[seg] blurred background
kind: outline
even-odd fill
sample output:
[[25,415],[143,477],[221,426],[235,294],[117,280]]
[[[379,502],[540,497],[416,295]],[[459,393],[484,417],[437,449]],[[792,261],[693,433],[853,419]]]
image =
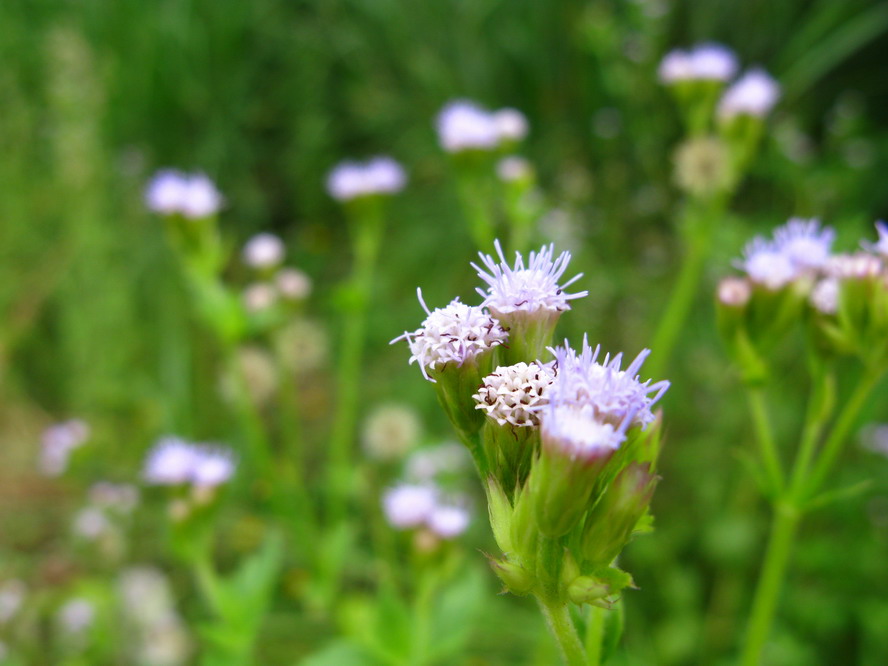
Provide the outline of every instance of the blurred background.
[[[70,522],[91,479],[136,480],[147,448],[165,432],[218,441],[231,439],[232,417],[218,388],[213,340],[189,312],[187,293],[160,223],[143,205],[143,186],[159,167],[206,171],[226,198],[219,226],[233,248],[260,231],[273,231],[286,242],[288,262],[310,275],[315,288],[305,308],[313,331],[297,343],[315,356],[297,382],[311,468],[321,457],[334,399],[332,372],[342,327],[335,300],[352,258],[343,209],[325,192],[325,175],[340,160],[389,153],[405,166],[410,184],[388,207],[380,267],[369,314],[360,392],[360,423],[380,405],[397,401],[417,412],[424,444],[452,439],[449,426],[404,348],[387,342],[424,318],[414,292],[421,285],[429,307],[443,306],[455,295],[474,303],[473,247],[446,156],[437,145],[433,117],[450,99],[469,98],[489,108],[514,107],[527,115],[531,130],[522,152],[536,167],[543,202],[534,237],[571,251],[589,297],[578,302],[558,333],[578,342],[584,332],[605,348],[634,354],[648,344],[680,258],[674,222],[682,197],[673,183],[673,152],[683,130],[668,94],[657,82],[657,65],[667,50],[713,40],[733,48],[744,65],[762,65],[779,81],[783,92],[754,165],[714,238],[705,286],[667,374],[674,386],[663,403],[667,434],[654,510],[657,530],[628,547],[624,561],[641,589],[627,594],[624,644],[615,664],[732,664],[763,543],[766,513],[735,455],[751,435],[732,371],[715,335],[711,290],[751,235],[782,223],[791,215],[818,217],[839,231],[837,245],[849,250],[888,214],[888,76],[888,3],[861,0],[705,1],[612,0],[450,0],[428,3],[393,0],[160,0],[150,3],[34,1],[0,3],[0,467],[0,580],[24,579],[44,610],[55,608],[70,589],[116,579],[121,563],[151,563],[167,573],[186,625],[202,614],[188,581],[158,545],[164,510],[146,499],[128,533],[126,552],[112,567],[71,545]],[[874,479],[867,492],[829,507],[804,524],[767,664],[888,664],[888,459],[855,441],[838,477]],[[501,597],[479,551],[492,550],[479,487],[472,483],[476,518],[465,540],[467,570],[482,569],[483,594],[464,654],[439,662],[482,664],[554,663],[553,650],[528,599]],[[285,564],[278,602],[262,628],[258,664],[296,663],[342,633],[341,623],[307,613],[290,590],[301,571],[297,560]],[[45,478],[37,468],[42,429],[67,418],[86,419],[93,431],[91,450],[65,480]],[[25,664],[130,663],[116,647],[114,627],[106,627],[107,656],[68,662],[47,646],[52,624],[38,617],[17,639],[27,646]],[[219,556],[224,563],[254,548],[264,518],[248,505],[227,505]],[[804,407],[788,389],[773,404],[777,431],[796,432]],[[779,381],[791,387],[800,380],[791,362]],[[888,422],[883,399],[867,419]],[[352,590],[369,584],[359,572],[349,579]],[[13,640],[0,622],[0,642]]]

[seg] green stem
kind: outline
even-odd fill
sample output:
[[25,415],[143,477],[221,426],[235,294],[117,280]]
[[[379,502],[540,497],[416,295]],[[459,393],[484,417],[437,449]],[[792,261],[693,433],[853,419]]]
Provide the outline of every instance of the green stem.
[[875,371],[867,370],[855,388],[848,401],[840,413],[823,447],[812,474],[806,481],[806,498],[809,498],[819,490],[834,465],[843,445],[849,436],[866,401],[880,379],[882,374],[881,370]]
[[561,650],[565,663],[569,666],[589,666],[584,647],[580,640],[575,627],[570,616],[569,606],[562,602],[548,602],[540,598],[538,599],[540,607],[551,633],[555,638]]
[[602,643],[604,636],[604,629],[607,610],[596,606],[590,606],[588,616],[585,643],[585,648],[589,666],[600,666],[602,658]]
[[810,467],[815,454],[818,441],[831,411],[831,399],[833,388],[832,377],[821,374],[816,376],[812,385],[807,414],[803,431],[801,444],[794,463],[789,487],[791,495],[796,505],[801,506],[805,499],[803,494]]
[[[664,313],[659,321],[651,346],[653,351],[650,361],[647,365],[649,376],[659,378],[667,368],[680,332],[684,326],[696,296],[708,249],[708,234],[705,230],[706,224],[694,225],[701,229],[695,234],[691,234],[678,277],[672,291]],[[689,219],[695,214],[687,212]]]
[[246,378],[238,354],[237,344],[233,342],[224,342],[224,352],[226,366],[232,379],[234,395],[235,411],[247,444],[247,451],[250,463],[253,467],[253,474],[265,480],[270,479],[272,468],[270,446],[262,419],[250,395]]
[[784,480],[784,476],[768,414],[764,390],[758,387],[748,387],[747,394],[751,417],[753,422],[760,454],[767,474],[772,487],[773,497],[782,491]]
[[769,635],[797,527],[801,514],[795,507],[786,502],[780,502],[775,507],[775,512],[772,519],[770,536],[763,568],[756,589],[749,623],[741,660],[741,666],[755,666],[760,663],[762,649]]

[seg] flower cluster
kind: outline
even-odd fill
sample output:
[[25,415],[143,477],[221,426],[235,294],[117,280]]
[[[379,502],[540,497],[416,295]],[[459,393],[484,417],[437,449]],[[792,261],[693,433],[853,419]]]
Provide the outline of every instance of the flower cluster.
[[[561,283],[571,257],[567,252],[556,257],[551,245],[509,264],[498,241],[495,258],[481,253],[481,265],[471,264],[486,286],[477,290],[484,300],[479,307],[467,306],[456,300],[446,308],[430,312],[421,329],[401,336],[410,345],[411,363],[419,362],[426,377],[434,382],[440,402],[472,456],[487,490],[491,526],[504,557],[491,561],[496,572],[510,590],[520,594],[533,593],[549,604],[554,589],[558,600],[606,604],[605,600],[631,583],[629,576],[611,565],[645,514],[656,482],[654,467],[659,443],[653,408],[670,383],[643,381],[638,374],[649,352],[644,349],[624,370],[622,354],[604,356],[584,338],[581,350],[550,346],[558,317],[587,292],[564,292],[579,276]],[[410,525],[424,521],[435,493],[420,485],[401,488],[386,497],[387,511],[403,506],[402,522]]]
[[382,156],[377,156],[365,162],[346,161],[339,164],[329,173],[327,180],[327,192],[336,200],[346,202],[357,198],[369,196],[394,194],[401,191],[406,183],[406,175],[402,167],[393,158]]
[[245,264],[259,274],[260,280],[248,284],[243,290],[242,299],[244,307],[248,313],[256,314],[267,312],[280,303],[294,304],[305,300],[311,294],[312,282],[309,276],[299,269],[280,266],[286,254],[286,248],[281,238],[269,233],[260,233],[248,240],[240,253]]
[[163,215],[180,215],[188,219],[200,219],[215,215],[223,205],[224,200],[212,181],[205,174],[199,173],[189,174],[170,169],[165,169],[156,173],[145,190],[145,202],[150,211]]
[[388,489],[383,496],[383,507],[386,518],[391,525],[397,529],[426,529],[441,539],[452,539],[463,533],[470,523],[470,515],[463,502],[445,498],[438,487],[430,483],[420,485],[412,484],[401,484]]
[[40,471],[47,476],[59,476],[64,473],[67,468],[69,459],[73,451],[81,446],[89,439],[90,433],[89,427],[83,420],[70,420],[53,425],[43,431],[41,440]]
[[467,100],[458,100],[448,103],[438,114],[436,124],[440,146],[448,153],[456,153],[467,150],[493,150],[504,144],[513,143],[521,140],[527,135],[528,125],[525,116],[517,110],[508,108],[490,112]]
[[689,50],[676,49],[666,54],[659,65],[658,73],[660,81],[665,84],[687,81],[707,80],[725,82],[732,78],[737,71],[738,65],[736,55],[729,49],[719,44],[711,43],[705,43],[696,46]]
[[177,437],[165,437],[158,441],[146,458],[143,473],[144,480],[151,485],[191,485],[197,488],[214,488],[228,482],[233,475],[236,467],[234,455],[230,450],[216,445],[191,443]]
[[883,223],[875,223],[879,238],[876,243],[861,242],[861,249],[852,253],[832,253],[835,230],[820,226],[819,221],[794,218],[776,230],[770,240],[758,236],[746,246],[742,259],[734,264],[745,276],[727,278],[719,285],[717,297],[722,331],[735,355],[735,360],[747,371],[760,360],[751,355],[751,348],[762,354],[771,342],[780,338],[798,319],[803,309],[809,307],[813,316],[804,320],[813,322],[817,348],[822,352],[856,354],[869,363],[888,362],[888,269],[883,252],[888,234]]

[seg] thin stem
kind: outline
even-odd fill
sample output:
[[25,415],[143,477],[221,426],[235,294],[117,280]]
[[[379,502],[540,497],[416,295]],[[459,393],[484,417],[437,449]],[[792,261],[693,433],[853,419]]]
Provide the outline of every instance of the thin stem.
[[688,243],[685,256],[665,310],[656,329],[651,347],[653,353],[648,366],[648,371],[651,377],[660,377],[667,368],[680,332],[684,326],[696,296],[707,253],[707,234],[704,236],[692,237]]
[[794,463],[789,487],[792,498],[797,505],[801,505],[804,500],[803,493],[809,470],[822,432],[831,410],[831,401],[825,398],[827,393],[831,396],[833,388],[831,375],[818,374],[812,385],[807,414],[802,436],[801,444]]
[[584,647],[580,640],[570,615],[569,606],[562,602],[548,602],[538,598],[540,607],[551,633],[555,638],[561,650],[565,663],[569,666],[589,666]]
[[750,387],[747,391],[750,413],[756,433],[756,438],[762,460],[767,474],[772,485],[772,490],[775,496],[782,490],[784,482],[784,476],[768,414],[764,392],[763,388],[755,387]]
[[812,474],[806,481],[807,498],[811,497],[822,485],[835,463],[838,456],[870,394],[880,379],[883,372],[867,370],[855,388],[848,401],[840,413],[823,447]]
[[760,663],[761,653],[769,635],[778,599],[782,586],[795,534],[801,515],[795,507],[784,501],[776,505],[772,521],[769,541],[763,567],[756,589],[744,647],[741,660],[741,666],[755,666]]
[[600,666],[602,659],[602,643],[604,636],[604,628],[607,610],[596,606],[590,606],[589,610],[585,640],[585,648],[588,662],[590,666]]
[[247,442],[247,450],[250,464],[254,466],[254,473],[264,479],[268,480],[272,468],[270,446],[263,421],[250,395],[249,388],[242,364],[238,356],[238,351],[236,343],[224,342],[224,350],[225,362],[232,381],[235,409],[244,436]]

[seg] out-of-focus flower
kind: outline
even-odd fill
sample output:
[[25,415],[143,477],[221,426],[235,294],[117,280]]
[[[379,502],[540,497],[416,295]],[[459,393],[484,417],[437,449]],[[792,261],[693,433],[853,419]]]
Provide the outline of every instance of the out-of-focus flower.
[[820,220],[813,219],[791,218],[785,225],[775,230],[774,238],[777,249],[786,255],[792,264],[800,270],[823,268],[830,256],[832,244],[835,238],[835,231],[829,227],[820,228]]
[[840,290],[840,283],[838,279],[834,278],[826,278],[817,282],[810,294],[810,302],[815,309],[824,314],[831,315],[836,313],[838,309],[838,302]]
[[383,509],[388,522],[395,528],[404,529],[417,527],[425,523],[436,507],[437,489],[428,485],[419,485],[401,484],[390,489],[383,495]]
[[510,108],[504,108],[493,113],[493,119],[500,141],[508,141],[512,142],[524,140],[528,132],[528,125],[527,118],[518,110]]
[[327,191],[335,199],[345,202],[359,197],[376,195],[393,194],[401,191],[406,183],[406,175],[402,167],[391,157],[380,156],[371,159],[364,163],[350,161],[346,161],[339,164],[329,173],[327,180]]
[[729,186],[731,177],[730,158],[727,148],[723,142],[715,137],[702,136],[689,139],[678,146],[674,159],[675,166],[674,179],[679,188],[695,196],[712,195],[722,191]]
[[26,598],[28,589],[25,583],[18,579],[9,579],[0,584],[0,625],[6,624],[16,615],[23,605]]
[[213,445],[194,445],[196,454],[190,480],[199,488],[214,488],[228,481],[233,475],[236,467],[234,457],[230,450]]
[[272,284],[265,282],[259,282],[248,285],[243,292],[243,300],[244,306],[250,313],[258,313],[266,310],[270,308],[277,302],[278,292]]
[[500,130],[492,114],[473,103],[466,100],[456,100],[447,104],[438,115],[436,123],[439,141],[442,148],[447,152],[454,153],[471,149],[489,150],[495,148],[500,142]]
[[506,156],[498,162],[496,169],[498,178],[502,181],[508,183],[531,181],[534,174],[533,168],[529,161],[521,156]]
[[666,54],[659,65],[658,73],[661,83],[668,84],[685,81],[705,80],[710,81],[727,81],[734,75],[737,69],[737,60],[733,51],[721,45],[712,43],[707,43],[696,46],[689,51],[681,50],[674,50]]
[[774,290],[782,288],[796,278],[798,274],[797,268],[786,255],[775,244],[757,236],[744,248],[743,259],[736,265],[744,271],[753,283],[762,285],[769,289]]
[[275,346],[278,356],[286,367],[294,371],[303,373],[313,371],[321,367],[326,361],[329,350],[329,336],[320,322],[311,319],[298,318],[282,328],[275,337]]
[[89,491],[89,501],[98,508],[118,511],[125,514],[132,512],[139,503],[139,489],[131,484],[120,484],[102,481],[92,485]]
[[261,233],[254,236],[245,244],[242,254],[244,262],[252,268],[261,270],[275,267],[283,261],[286,248],[279,237],[270,233]]
[[212,181],[203,173],[186,174],[169,168],[158,172],[146,187],[145,202],[149,210],[164,215],[180,214],[188,219],[198,219],[215,215],[223,204],[223,198]]
[[245,384],[251,398],[256,404],[265,405],[273,396],[278,386],[278,370],[271,354],[262,347],[255,345],[245,345],[238,349],[236,357],[238,369],[223,375],[220,381],[221,392],[230,402],[235,402],[242,383]]
[[754,68],[746,73],[726,90],[718,106],[718,115],[725,121],[740,115],[747,115],[760,118],[768,114],[777,102],[780,96],[780,88],[776,81],[763,70]]
[[274,275],[274,282],[278,292],[282,298],[291,301],[301,301],[305,299],[310,295],[312,287],[312,282],[310,277],[303,271],[293,268],[283,268]]
[[407,340],[411,352],[410,363],[418,362],[425,378],[433,382],[427,371],[441,369],[449,363],[459,366],[479,355],[490,351],[495,347],[504,343],[508,337],[506,331],[481,307],[470,306],[460,302],[458,298],[453,300],[448,306],[430,311],[423,300],[419,289],[418,296],[421,305],[428,315],[421,327],[411,334],[407,332],[391,341]]
[[539,417],[538,410],[548,402],[546,394],[555,377],[556,371],[552,365],[521,362],[513,366],[497,367],[494,372],[484,378],[484,383],[473,397],[477,403],[477,408],[482,410],[500,425],[508,424],[519,427],[539,426]]
[[439,505],[432,510],[427,520],[427,525],[429,529],[442,539],[451,539],[456,537],[463,533],[467,528],[470,522],[470,515],[469,511],[462,507],[446,505]]
[[364,424],[362,435],[363,446],[366,453],[372,458],[380,460],[399,460],[416,445],[420,435],[420,421],[415,411],[405,405],[391,404],[381,406],[371,412]]
[[412,482],[429,483],[437,477],[461,472],[468,467],[470,460],[465,447],[455,442],[447,442],[435,446],[418,449],[408,459],[405,465],[405,477]]
[[80,447],[88,440],[90,433],[88,425],[83,420],[70,420],[53,425],[43,431],[42,438],[40,469],[46,476],[60,476],[67,468],[68,460],[72,451]]
[[56,616],[59,627],[64,633],[71,635],[78,635],[83,633],[91,627],[95,619],[96,610],[94,604],[86,598],[75,598],[69,600],[59,608]]
[[86,507],[78,512],[73,519],[72,528],[73,532],[79,537],[92,541],[98,539],[109,532],[113,530],[113,526],[104,511],[97,507]]
[[875,226],[878,235],[878,239],[876,243],[863,242],[864,248],[881,255],[883,258],[888,259],[888,224],[882,221],[876,221]]
[[861,252],[851,254],[838,254],[830,257],[823,267],[824,272],[827,276],[839,279],[849,279],[858,280],[876,277],[881,273],[884,267],[882,260],[877,256]]
[[725,306],[734,307],[743,307],[748,303],[751,297],[751,287],[749,283],[746,279],[734,277],[729,277],[722,280],[718,285],[717,294],[718,301]]
[[143,478],[149,483],[157,485],[177,485],[191,483],[199,487],[215,487],[229,480],[235,469],[235,460],[230,450],[218,446],[205,444],[193,444],[176,437],[167,437],[160,440],[149,453],[143,473]]

